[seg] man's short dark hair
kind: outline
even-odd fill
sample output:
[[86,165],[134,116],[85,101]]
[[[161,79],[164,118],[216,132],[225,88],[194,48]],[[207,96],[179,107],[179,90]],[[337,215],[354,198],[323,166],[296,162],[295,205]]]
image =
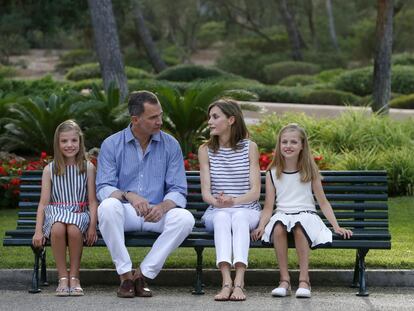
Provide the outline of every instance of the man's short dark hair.
[[128,100],[128,106],[129,114],[132,116],[140,116],[144,111],[144,105],[145,103],[154,104],[159,104],[159,101],[157,97],[154,93],[147,91],[137,91],[131,93]]

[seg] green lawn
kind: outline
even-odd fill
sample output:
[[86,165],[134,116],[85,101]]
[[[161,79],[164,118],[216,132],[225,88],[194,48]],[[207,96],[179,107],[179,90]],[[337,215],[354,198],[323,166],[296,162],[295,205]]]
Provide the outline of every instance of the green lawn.
[[[392,237],[392,250],[373,250],[368,253],[366,260],[368,268],[414,269],[414,197],[398,197],[389,199],[390,213],[390,226]],[[355,250],[333,250],[322,249],[312,251],[310,261],[311,268],[353,268],[355,256]],[[30,247],[4,247],[0,244],[0,268],[33,268],[33,256]],[[84,254],[82,260],[82,268],[113,268],[109,253],[105,247],[84,248]],[[196,259],[195,251],[190,248],[184,248],[176,251],[169,257],[166,263],[167,268],[190,268],[195,267]],[[250,250],[249,268],[272,268],[276,267],[275,255],[272,249],[254,249]],[[0,210],[0,236],[2,241],[6,230],[15,229],[17,216],[17,210]],[[213,249],[206,249],[204,253],[204,267],[215,268],[215,255]],[[141,262],[148,250],[144,248],[130,248],[131,257],[135,263]],[[289,250],[290,268],[297,267],[297,258],[294,250]],[[48,267],[54,267],[54,262],[49,247],[48,250]]]

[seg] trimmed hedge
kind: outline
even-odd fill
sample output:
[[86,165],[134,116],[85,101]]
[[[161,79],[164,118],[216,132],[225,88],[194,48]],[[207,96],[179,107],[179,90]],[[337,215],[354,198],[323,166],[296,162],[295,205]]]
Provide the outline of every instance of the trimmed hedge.
[[414,94],[410,94],[410,95],[401,96],[394,99],[390,101],[390,104],[389,104],[391,108],[408,109],[414,109]]
[[314,90],[307,94],[304,103],[308,104],[321,105],[336,105],[340,106],[349,105],[355,105],[360,101],[360,97],[348,92],[330,89],[324,89],[320,90]]
[[345,72],[345,69],[339,68],[334,68],[336,69],[331,69],[322,71],[316,75],[316,78],[320,81],[326,83],[333,83],[338,76]]
[[[81,65],[73,67],[69,70],[65,77],[68,80],[75,81],[79,81],[88,79],[101,78],[101,73],[100,68],[98,63],[89,63]],[[126,74],[128,79],[141,79],[150,78],[153,76],[142,69],[126,66],[125,68]]]
[[312,75],[317,73],[320,71],[320,67],[312,63],[291,61],[287,61],[285,62],[280,62],[271,64],[265,66],[263,70],[266,77],[266,81],[272,84],[277,83],[284,78],[292,75],[299,74],[303,74]]
[[263,54],[259,52],[246,49],[238,49],[233,46],[229,46],[223,50],[216,62],[217,67],[228,72],[239,75],[244,77],[254,79],[265,83],[265,77],[263,71],[264,66],[272,63],[279,62],[287,58],[288,57],[280,54]]
[[184,65],[179,65],[167,68],[157,75],[156,78],[158,80],[177,81],[184,82],[190,82],[199,79],[204,79],[220,77],[231,77],[231,74],[221,70],[217,68],[200,66],[198,65],[190,65],[186,64]]
[[414,65],[414,53],[410,53],[406,52],[405,53],[401,53],[392,55],[392,64],[395,65]]
[[[373,88],[373,67],[366,67],[353,70],[347,71],[340,75],[336,80],[334,85],[336,89],[353,93],[360,96],[372,94]],[[414,93],[414,66],[407,66],[397,65],[392,67],[391,82],[391,88],[393,92],[404,94],[409,94]]]
[[285,86],[299,86],[310,85],[314,84],[319,83],[319,81],[315,76],[309,75],[291,75],[279,81],[278,85]]

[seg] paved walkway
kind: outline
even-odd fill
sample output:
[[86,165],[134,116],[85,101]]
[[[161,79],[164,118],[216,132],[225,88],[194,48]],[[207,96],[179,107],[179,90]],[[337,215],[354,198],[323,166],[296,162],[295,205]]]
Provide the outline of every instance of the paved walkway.
[[[253,104],[260,107],[260,111],[256,112],[250,111],[243,111],[246,121],[250,124],[256,123],[263,117],[272,113],[284,113],[288,112],[293,113],[301,113],[318,118],[330,118],[335,117],[349,110],[356,111],[362,111],[368,115],[371,114],[371,110],[363,107],[348,107],[340,106],[318,105],[293,104],[289,103],[277,103],[255,102]],[[411,118],[414,120],[414,110],[404,109],[390,109],[390,117],[397,120],[401,120]]]
[[165,311],[178,310],[182,311],[209,310],[218,310],[222,311],[231,310],[249,311],[260,310],[296,310],[325,310],[329,311],[336,310],[414,310],[414,297],[412,288],[373,288],[370,297],[358,297],[354,295],[354,290],[340,287],[312,287],[312,299],[298,299],[293,296],[282,298],[273,298],[270,294],[272,287],[247,287],[247,300],[243,302],[214,302],[213,297],[218,288],[207,288],[205,296],[192,296],[189,288],[175,287],[153,287],[154,297],[146,298],[120,299],[115,296],[116,287],[84,287],[86,295],[82,297],[54,297],[55,286],[51,286],[38,294],[29,294],[24,290],[19,289],[13,290],[0,290],[0,310],[14,311],[37,310],[57,310],[61,311],[68,310],[72,311],[79,310],[138,310]]

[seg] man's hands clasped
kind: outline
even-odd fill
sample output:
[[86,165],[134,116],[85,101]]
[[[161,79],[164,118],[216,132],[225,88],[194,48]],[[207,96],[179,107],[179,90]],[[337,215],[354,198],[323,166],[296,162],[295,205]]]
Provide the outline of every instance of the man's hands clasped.
[[144,198],[134,193],[130,192],[128,192],[127,200],[133,207],[136,211],[138,216],[144,217],[145,222],[154,222],[154,223],[159,221],[165,213],[165,211],[161,204],[155,205],[151,207],[148,201]]

